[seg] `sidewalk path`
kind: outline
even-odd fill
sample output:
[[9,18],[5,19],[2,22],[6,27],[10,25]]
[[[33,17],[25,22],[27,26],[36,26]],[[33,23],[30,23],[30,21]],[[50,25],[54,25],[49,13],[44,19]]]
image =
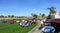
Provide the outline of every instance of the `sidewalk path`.
[[40,27],[40,21],[36,22],[39,24],[30,31],[27,33],[41,33],[41,30],[37,29]]

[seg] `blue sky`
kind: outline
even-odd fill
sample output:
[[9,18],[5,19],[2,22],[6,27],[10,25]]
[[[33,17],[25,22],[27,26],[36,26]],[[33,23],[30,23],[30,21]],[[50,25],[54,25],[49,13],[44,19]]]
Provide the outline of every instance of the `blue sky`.
[[43,14],[49,14],[49,10],[46,9],[49,7],[54,6],[59,13],[60,9],[60,0],[0,0],[0,15],[10,15],[23,16],[30,16],[32,12],[33,13],[37,13],[35,14],[43,13],[41,14],[45,13]]

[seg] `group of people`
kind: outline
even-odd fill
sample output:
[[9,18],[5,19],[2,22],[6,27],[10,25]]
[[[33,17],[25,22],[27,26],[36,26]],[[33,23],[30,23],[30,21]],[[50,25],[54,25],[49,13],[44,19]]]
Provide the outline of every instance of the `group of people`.
[[42,20],[40,20],[41,24],[39,28],[41,30],[42,30],[43,33],[55,33],[55,29],[51,24],[51,22],[50,22],[46,19]]

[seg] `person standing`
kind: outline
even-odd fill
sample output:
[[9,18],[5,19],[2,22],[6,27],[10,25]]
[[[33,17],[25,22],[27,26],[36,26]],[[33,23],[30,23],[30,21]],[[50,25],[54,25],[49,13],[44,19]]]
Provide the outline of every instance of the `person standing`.
[[40,20],[40,24],[41,24],[39,28],[40,29],[42,29],[44,25],[44,24],[43,20]]
[[41,27],[45,26],[44,25],[44,24],[43,20],[39,21],[41,22]]

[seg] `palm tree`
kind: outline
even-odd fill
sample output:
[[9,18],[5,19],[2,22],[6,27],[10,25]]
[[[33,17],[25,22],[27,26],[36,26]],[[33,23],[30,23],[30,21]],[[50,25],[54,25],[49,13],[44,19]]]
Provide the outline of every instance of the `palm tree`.
[[40,17],[44,18],[45,16],[45,14],[41,14],[43,15]]
[[41,12],[39,15],[41,16]]
[[9,14],[8,17],[11,17]]
[[8,15],[8,17],[14,17],[14,15]]
[[41,18],[41,13],[39,13],[39,17]]
[[55,14],[56,13],[55,9],[57,8],[52,7],[48,8],[46,8],[50,10],[50,14]]
[[38,16],[37,14],[32,14],[34,13],[30,14],[35,18],[39,17]]
[[49,15],[48,14],[47,19],[51,19],[52,17],[53,16]]
[[14,15],[11,15],[11,17],[14,17]]
[[37,19],[38,15],[36,14],[32,14],[34,13],[30,14],[34,17],[32,18],[35,18],[35,22],[37,22]]

